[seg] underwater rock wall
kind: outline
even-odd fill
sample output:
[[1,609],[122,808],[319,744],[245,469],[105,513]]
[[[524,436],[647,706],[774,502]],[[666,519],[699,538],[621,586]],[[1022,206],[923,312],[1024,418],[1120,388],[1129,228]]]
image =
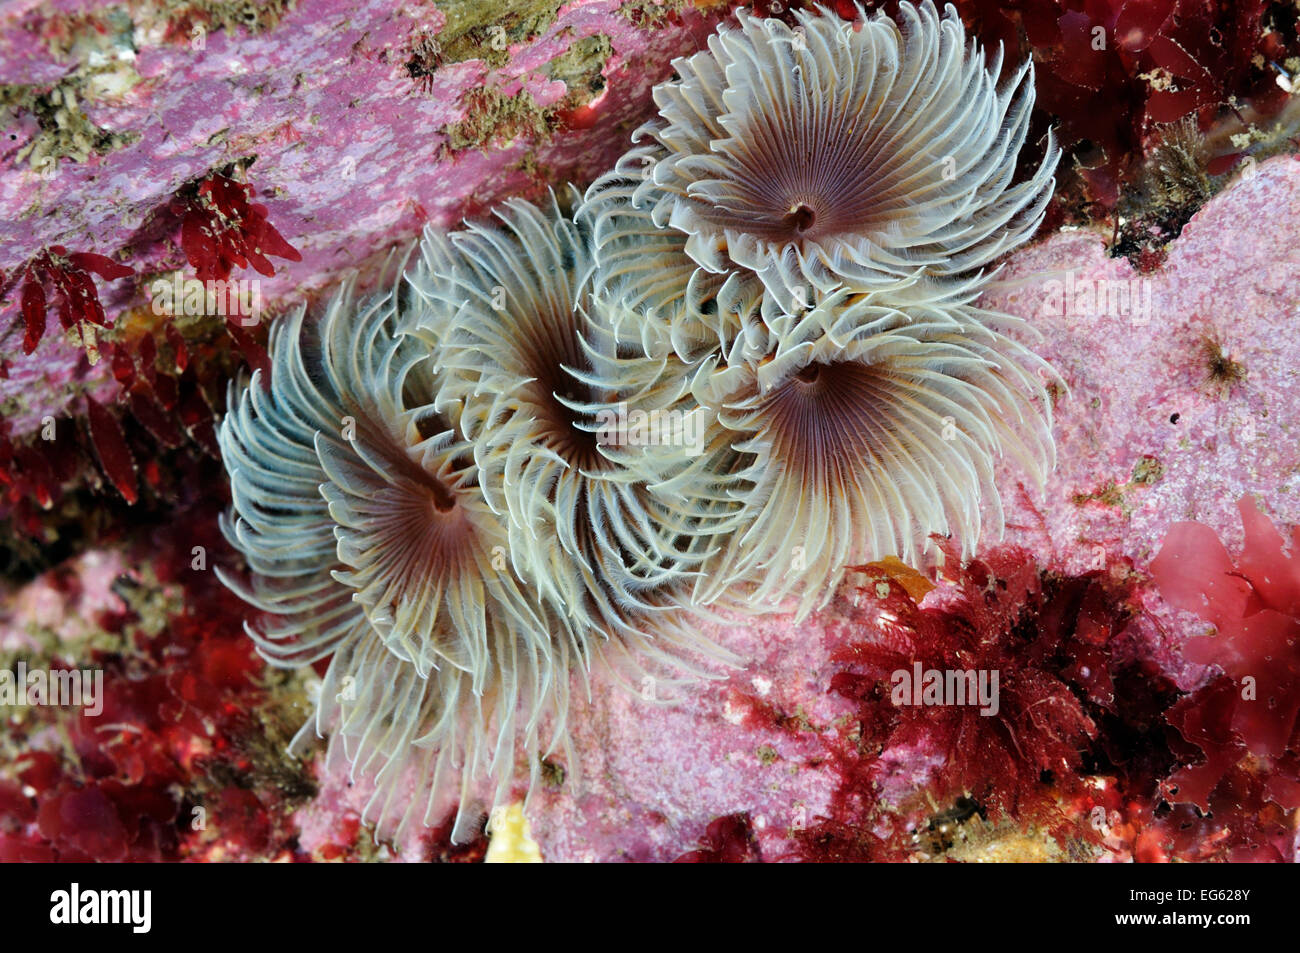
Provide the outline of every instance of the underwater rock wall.
[[[283,758],[284,743],[311,709],[319,673],[269,670],[241,631],[245,608],[213,580],[211,566],[231,557],[215,528],[227,493],[213,429],[231,379],[265,362],[265,327],[296,302],[318,298],[349,273],[377,284],[391,249],[407,246],[425,225],[447,230],[509,197],[592,180],[624,151],[672,57],[698,49],[733,4],[642,0],[375,2],[55,2],[0,3],[0,291],[0,646],[6,662],[104,668],[114,729],[50,708],[8,713],[0,797],[0,853],[11,859],[482,859],[486,838],[455,848],[440,827],[379,847],[357,817],[366,793],[340,766]],[[1067,153],[1057,200],[1036,243],[1009,258],[983,303],[1026,319],[1042,336],[1024,342],[1055,367],[1068,387],[1053,392],[1058,463],[1042,494],[1021,488],[1011,467],[999,479],[1009,530],[972,571],[948,567],[934,582],[896,564],[867,567],[827,610],[796,626],[780,615],[717,626],[714,638],[750,663],[678,695],[675,708],[598,681],[569,715],[584,780],[552,763],[529,814],[545,860],[993,857],[1150,860],[1294,857],[1297,756],[1242,715],[1234,663],[1198,646],[1210,624],[1167,592],[1157,553],[1189,559],[1175,524],[1201,522],[1237,560],[1246,541],[1237,501],[1247,497],[1279,532],[1300,523],[1297,458],[1300,169],[1284,146],[1296,123],[1274,78],[1296,73],[1294,29],[1265,30],[1262,3],[1242,3],[1219,49],[1196,47],[1204,22],[1171,17],[1172,1],[1100,21],[1110,45],[1088,60],[1091,13],[1062,0],[1051,16],[1022,23],[995,0],[960,4],[967,19],[982,13],[986,43],[1024,28],[1041,80],[1039,127],[1055,124]],[[1064,714],[1016,746],[992,732],[965,756],[947,747],[960,723],[925,724],[882,709],[870,687],[885,662],[864,649],[892,625],[885,614],[940,632],[991,631],[988,662],[1024,676],[1008,700],[1055,705]],[[1020,774],[964,779],[981,786],[977,811],[949,775],[977,754],[1016,750]],[[255,281],[228,316],[185,304],[191,278]],[[1169,126],[1252,90],[1229,120]],[[1107,96],[1124,118],[1101,131],[1086,103]],[[1017,641],[1030,626],[1055,655],[1033,659]],[[1293,606],[1277,605],[1273,621],[1294,640]],[[1144,152],[1162,156],[1163,179],[1143,164]],[[1204,600],[1221,627],[1228,609]]]

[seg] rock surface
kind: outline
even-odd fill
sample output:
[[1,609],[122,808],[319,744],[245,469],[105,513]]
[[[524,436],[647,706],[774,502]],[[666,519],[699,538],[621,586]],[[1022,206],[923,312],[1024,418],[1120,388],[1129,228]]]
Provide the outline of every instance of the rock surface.
[[[275,276],[258,279],[266,319],[358,272],[373,281],[388,250],[409,244],[422,227],[449,228],[509,195],[537,195],[566,181],[584,183],[611,164],[649,110],[649,88],[669,73],[671,56],[698,48],[726,5],[574,0],[568,3],[411,0],[403,5],[317,0],[273,4],[11,0],[0,5],[0,98],[10,117],[0,147],[0,267],[10,279],[48,245],[108,255],[134,269],[134,277],[96,285],[114,330],[99,333],[106,343],[160,336],[161,318],[150,305],[151,283],[188,269],[172,199],[196,182],[225,169],[253,184],[271,222],[303,260],[275,259]],[[1025,547],[1046,567],[1077,574],[1127,559],[1141,579],[1173,522],[1200,519],[1234,547],[1242,536],[1234,501],[1249,493],[1277,525],[1300,524],[1300,446],[1296,439],[1300,365],[1300,161],[1279,157],[1256,166],[1196,213],[1157,270],[1144,275],[1106,252],[1106,235],[1082,229],[1046,235],[1008,260],[984,303],[1023,318],[1039,335],[1030,345],[1057,369],[1068,389],[1056,395],[1057,467],[1040,493],[1009,466],[999,476],[1009,542]],[[847,590],[826,611],[797,626],[779,614],[714,628],[715,639],[748,662],[708,683],[676,690],[676,705],[647,700],[595,675],[591,700],[576,702],[569,719],[579,760],[534,797],[527,818],[545,860],[669,860],[698,847],[714,819],[746,812],[765,860],[792,855],[795,833],[826,813],[841,777],[828,753],[853,705],[829,691],[852,592]],[[33,354],[22,355],[15,292],[0,329],[0,437],[31,439],[46,419],[85,415],[85,398],[120,406],[128,393],[111,360],[92,361],[54,324]],[[138,566],[109,540],[31,583],[0,592],[0,648],[13,653],[60,641],[72,652],[86,632],[77,619],[126,611],[114,583]],[[306,857],[363,856],[356,818],[367,792],[340,768],[318,765],[319,791],[288,820]],[[1206,668],[1182,660],[1182,645],[1205,626],[1144,587],[1132,638],[1188,691],[1206,681]],[[923,747],[885,751],[883,801],[902,800],[934,764]],[[157,536],[187,559],[194,528],[168,525]],[[419,830],[394,847],[404,859],[425,858],[430,835]]]

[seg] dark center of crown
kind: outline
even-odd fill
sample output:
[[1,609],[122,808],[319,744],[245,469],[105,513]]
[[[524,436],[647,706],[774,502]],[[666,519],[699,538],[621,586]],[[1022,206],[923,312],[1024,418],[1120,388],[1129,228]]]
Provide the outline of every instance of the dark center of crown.
[[807,366],[798,371],[795,375],[796,379],[805,383],[814,383],[821,377],[822,365],[815,363]]
[[445,514],[453,510],[456,504],[456,500],[453,494],[439,481],[434,480],[430,485],[430,495],[433,509],[436,513]]
[[816,213],[807,203],[797,203],[782,218],[782,225],[797,233],[801,234],[809,230],[816,221]]

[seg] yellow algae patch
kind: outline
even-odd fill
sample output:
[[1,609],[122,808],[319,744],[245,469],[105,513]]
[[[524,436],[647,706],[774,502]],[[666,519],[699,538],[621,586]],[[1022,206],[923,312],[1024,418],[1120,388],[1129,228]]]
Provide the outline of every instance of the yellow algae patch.
[[490,840],[484,860],[485,863],[542,863],[540,848],[532,838],[528,822],[519,803],[515,803],[494,812],[490,826]]

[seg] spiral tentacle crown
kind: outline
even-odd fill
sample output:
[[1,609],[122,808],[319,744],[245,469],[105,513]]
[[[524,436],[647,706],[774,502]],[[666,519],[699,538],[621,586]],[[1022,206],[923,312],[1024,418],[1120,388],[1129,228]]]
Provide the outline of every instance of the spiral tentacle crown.
[[[1021,342],[1022,323],[978,304],[996,259],[1031,238],[1051,196],[1058,153],[1049,136],[1037,169],[1017,177],[1034,95],[1028,63],[1000,85],[1001,54],[987,64],[950,6],[941,17],[929,0],[852,24],[824,10],[795,12],[790,23],[743,13],[654,91],[659,116],[636,133],[633,148],[582,196],[565,195],[573,215],[513,199],[488,222],[449,235],[426,231],[417,261],[391,294],[359,301],[347,285],[311,325],[301,310],[272,329],[270,387],[257,373],[232,400],[219,436],[232,487],[233,515],[223,528],[250,571],[222,577],[261,613],[249,632],[271,662],[293,667],[331,656],[313,728],[332,733],[331,752],[375,783],[368,817],[435,823],[449,804],[458,806],[456,837],[472,832],[478,809],[510,797],[522,753],[532,791],[544,757],[559,757],[576,777],[565,728],[572,675],[583,684],[596,661],[637,685],[711,673],[708,659],[731,661],[694,623],[712,607],[761,612],[787,603],[801,616],[826,604],[847,567],[892,555],[913,560],[931,534],[958,534],[966,550],[1001,525],[994,466],[1006,454],[1040,483],[1053,462],[1047,366]],[[477,801],[482,778],[496,781],[486,803]]]

